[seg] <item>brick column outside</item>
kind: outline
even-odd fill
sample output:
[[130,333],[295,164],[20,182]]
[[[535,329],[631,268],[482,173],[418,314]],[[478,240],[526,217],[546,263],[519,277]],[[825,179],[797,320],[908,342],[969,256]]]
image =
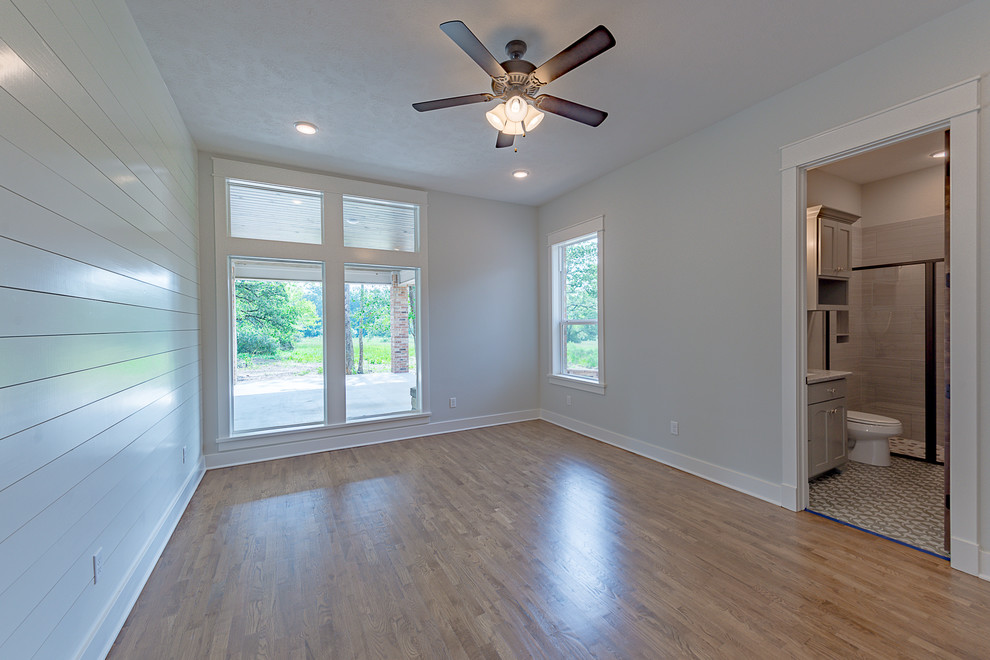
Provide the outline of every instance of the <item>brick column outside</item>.
[[409,369],[408,345],[409,341],[409,285],[399,285],[399,273],[393,273],[391,285],[391,361],[392,373],[407,373]]

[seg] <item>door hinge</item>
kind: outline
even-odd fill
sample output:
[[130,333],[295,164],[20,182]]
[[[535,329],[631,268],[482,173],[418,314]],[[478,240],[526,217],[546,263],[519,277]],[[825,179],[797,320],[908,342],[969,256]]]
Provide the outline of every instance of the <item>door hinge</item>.
[[945,509],[950,509],[950,494],[946,493],[945,496]]
[[945,286],[946,288],[950,288],[950,273],[946,272],[948,273],[945,273]]
[[947,383],[945,386],[945,397],[946,399],[950,399],[950,384]]

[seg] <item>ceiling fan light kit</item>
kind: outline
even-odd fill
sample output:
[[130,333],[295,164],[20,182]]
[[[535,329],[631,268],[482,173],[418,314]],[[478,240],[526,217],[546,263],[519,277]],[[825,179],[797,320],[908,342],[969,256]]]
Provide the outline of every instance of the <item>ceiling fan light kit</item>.
[[497,130],[501,131],[505,129],[508,121],[504,103],[496,106],[491,110],[486,113],[486,118],[490,124]]
[[[495,129],[510,135],[519,135],[532,130],[542,122],[545,114],[528,103],[524,103],[525,110],[521,113],[516,112],[510,117],[506,108],[507,104],[503,103],[486,112],[486,119]],[[521,119],[514,119],[522,114]]]
[[521,58],[528,49],[524,41],[512,40],[504,47],[509,60],[499,63],[462,21],[449,21],[440,25],[441,29],[492,78],[492,92],[447,98],[413,104],[414,109],[421,112],[462,105],[499,100],[504,101],[485,113],[488,123],[499,132],[496,148],[512,146],[515,135],[524,135],[541,124],[547,111],[591,126],[599,126],[608,115],[603,111],[545,94],[537,95],[541,88],[564,74],[614,46],[616,40],[605,27],[600,25],[539,67]]
[[508,120],[514,122],[520,122],[525,118],[528,105],[520,95],[514,95],[507,100],[505,104],[505,113]]

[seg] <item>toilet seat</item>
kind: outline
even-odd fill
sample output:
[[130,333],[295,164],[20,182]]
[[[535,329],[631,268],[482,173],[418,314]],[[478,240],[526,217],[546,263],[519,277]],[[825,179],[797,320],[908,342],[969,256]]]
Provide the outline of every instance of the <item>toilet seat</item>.
[[893,427],[901,426],[901,422],[892,418],[870,413],[858,411],[847,410],[847,422],[866,424],[873,426],[884,427],[886,426]]

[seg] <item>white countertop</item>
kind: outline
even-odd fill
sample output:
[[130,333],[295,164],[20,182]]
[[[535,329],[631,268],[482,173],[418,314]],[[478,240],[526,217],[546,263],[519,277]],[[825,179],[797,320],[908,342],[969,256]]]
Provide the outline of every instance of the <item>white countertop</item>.
[[806,377],[806,384],[812,384],[841,379],[846,377],[852,374],[852,372],[835,370],[816,370],[809,370]]

